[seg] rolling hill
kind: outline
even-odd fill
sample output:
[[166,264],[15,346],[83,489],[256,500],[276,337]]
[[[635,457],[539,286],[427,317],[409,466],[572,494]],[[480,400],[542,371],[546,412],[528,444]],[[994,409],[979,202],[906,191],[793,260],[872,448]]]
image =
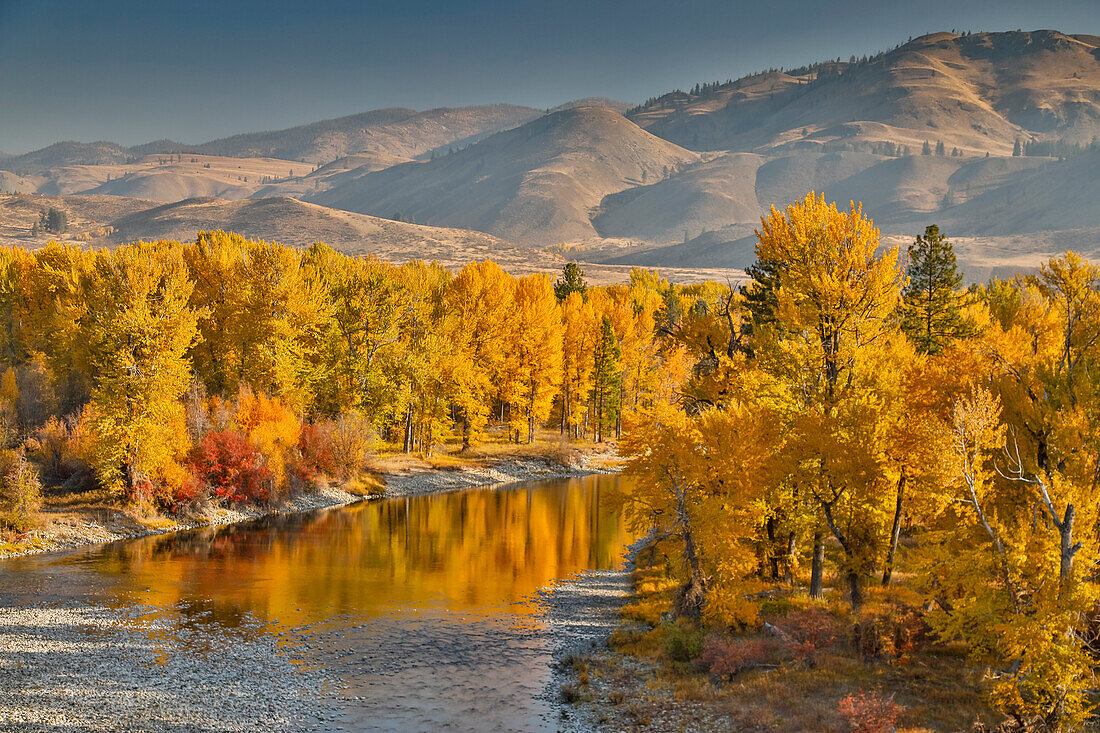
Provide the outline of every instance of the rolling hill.
[[652,133],[694,150],[721,149],[759,152],[782,147],[852,147],[869,149],[877,142],[907,145],[917,153],[925,141],[941,142],[969,153],[1011,154],[1015,140],[1061,140],[1088,144],[1100,131],[1100,37],[1045,31],[965,34],[937,33],[923,36],[876,57],[849,62],[829,62],[795,70],[764,73],[691,93],[675,92],[660,97],[628,113],[630,118]]
[[531,247],[598,237],[589,215],[606,195],[662,178],[699,160],[699,156],[648,133],[613,110],[600,107],[576,107],[552,113],[515,129],[499,133],[460,151],[427,162],[406,164],[370,174],[311,197],[312,201],[337,208],[379,215],[401,214],[422,221],[478,229]]
[[[277,208],[216,206],[232,221],[266,210],[288,236],[302,237],[287,220],[294,215],[318,227],[352,226],[333,210],[485,232],[496,246],[548,247],[625,264],[743,267],[752,261],[752,231],[771,206],[782,207],[814,190],[837,202],[860,201],[888,239],[901,241],[936,221],[955,237],[978,272],[995,272],[999,261],[1031,264],[1060,245],[1088,250],[1100,240],[1100,37],[1043,30],[994,33],[932,33],[868,58],[830,61],[662,94],[637,107],[599,98],[570,101],[547,112],[505,104],[422,111],[388,108],[276,131],[242,134],[189,147],[166,139],[127,149],[111,143],[60,143],[28,154],[0,158],[0,191],[54,195],[102,194],[170,203],[213,197],[232,201],[278,199]],[[144,237],[163,225],[155,216],[125,230]],[[327,207],[326,214],[288,204],[287,197]]]

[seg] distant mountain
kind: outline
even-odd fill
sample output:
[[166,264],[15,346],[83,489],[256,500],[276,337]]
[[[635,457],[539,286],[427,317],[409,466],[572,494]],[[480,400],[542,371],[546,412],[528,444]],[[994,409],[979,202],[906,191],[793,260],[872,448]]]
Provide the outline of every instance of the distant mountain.
[[379,110],[272,132],[243,134],[187,148],[193,152],[234,157],[270,157],[324,164],[351,154],[373,153],[412,158],[444,146],[465,144],[491,133],[517,126],[538,116],[540,111],[529,108],[503,104],[499,105],[435,109],[422,112],[398,108]]
[[796,70],[764,73],[689,93],[676,92],[660,96],[627,115],[650,132],[692,149],[725,149],[762,152],[779,147],[853,147],[870,150],[875,143],[905,144],[917,153],[925,141],[961,148],[965,153],[1010,154],[1016,140],[1062,140],[1087,144],[1100,132],[1100,37],[1045,31],[961,34],[935,33],[917,38],[891,51],[869,59],[819,64]]
[[601,97],[586,97],[561,104],[546,111],[549,113],[582,107],[591,106],[609,108],[624,115],[633,106],[628,103]]
[[482,230],[521,244],[536,246],[597,237],[589,216],[605,195],[661,179],[699,160],[697,155],[650,134],[612,110],[598,107],[579,107],[550,114],[515,129],[499,133],[461,151],[423,163],[409,163],[367,175],[309,198],[327,206],[386,216],[398,213],[416,220]]
[[[978,273],[998,272],[1000,259],[1016,268],[1060,246],[1100,247],[1100,62],[1100,37],[1043,30],[996,33],[933,33],[868,58],[829,61],[666,93],[628,110],[624,103],[595,98],[568,102],[545,114],[532,108],[503,105],[428,110],[386,109],[270,132],[250,133],[192,146],[164,140],[126,149],[110,143],[64,143],[0,161],[0,190],[64,195],[94,193],[174,202],[198,196],[237,200],[289,197],[362,214],[477,230],[530,248],[562,244],[617,263],[745,267],[752,259],[752,231],[772,206],[782,207],[814,190],[843,205],[858,200],[890,241],[901,241],[938,222],[960,242],[960,256]],[[283,219],[295,212],[317,225],[330,220],[284,203],[278,210]]]
[[422,112],[400,108],[383,109],[276,131],[247,133],[199,144],[186,144],[168,140],[160,140],[127,148],[108,142],[87,143],[63,142],[23,155],[0,159],[0,168],[25,175],[41,173],[49,169],[77,165],[117,164],[152,154],[188,153],[242,158],[265,157],[324,164],[345,156],[363,153],[409,158],[427,154],[436,149],[469,144],[490,134],[520,125],[541,115],[539,110],[511,105],[494,105],[435,109]]
[[459,266],[474,259],[490,257],[519,272],[560,269],[560,258],[541,251],[521,248],[481,232],[415,225],[326,208],[288,198],[230,201],[214,198],[195,198],[169,204],[117,196],[0,196],[0,245],[38,246],[50,238],[46,234],[31,238],[31,226],[49,206],[58,206],[68,213],[71,237],[89,234],[82,240],[100,246],[141,240],[150,241],[161,239],[192,241],[199,230],[226,229],[246,236],[305,248],[320,240],[347,254],[372,254],[399,262],[415,258],[438,261],[447,266]]
[[51,168],[69,165],[95,165],[124,163],[134,157],[131,153],[117,144],[109,142],[84,143],[67,141],[54,144],[42,149],[23,154],[0,159],[0,168],[25,176],[40,173]]

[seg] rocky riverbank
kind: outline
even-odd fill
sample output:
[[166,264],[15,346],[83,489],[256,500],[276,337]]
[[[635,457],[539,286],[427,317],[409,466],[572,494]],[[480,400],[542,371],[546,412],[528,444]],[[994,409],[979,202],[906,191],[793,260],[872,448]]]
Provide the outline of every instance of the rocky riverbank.
[[324,729],[332,710],[327,693],[339,685],[323,671],[295,664],[277,635],[261,633],[257,622],[247,619],[230,631],[213,624],[177,625],[140,607],[123,609],[94,606],[68,606],[36,608],[7,608],[0,612],[0,729],[15,731],[156,731],[160,732],[229,731],[291,731]]

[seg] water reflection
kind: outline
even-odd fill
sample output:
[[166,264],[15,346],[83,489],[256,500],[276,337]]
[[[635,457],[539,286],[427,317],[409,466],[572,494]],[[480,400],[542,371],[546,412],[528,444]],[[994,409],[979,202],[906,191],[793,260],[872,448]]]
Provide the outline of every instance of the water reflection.
[[527,484],[512,490],[470,490],[457,493],[374,502],[311,514],[272,518],[254,523],[138,539],[59,556],[17,559],[0,564],[0,606],[22,596],[40,603],[51,586],[90,600],[155,606],[183,629],[212,624],[241,633],[285,633],[296,628],[296,654],[336,671],[350,686],[348,697],[362,696],[361,703],[348,702],[343,713],[352,728],[420,729],[453,726],[465,730],[475,720],[494,721],[494,727],[539,728],[549,708],[533,699],[547,678],[548,645],[530,596],[538,589],[582,570],[616,568],[633,537],[617,509],[600,500],[619,478],[605,476]]

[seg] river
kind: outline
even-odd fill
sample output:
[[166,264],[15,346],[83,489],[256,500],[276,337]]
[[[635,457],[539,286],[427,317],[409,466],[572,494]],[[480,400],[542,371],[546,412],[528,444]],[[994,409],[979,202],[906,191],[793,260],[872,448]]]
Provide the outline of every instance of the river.
[[320,727],[347,730],[557,730],[549,683],[553,635],[536,592],[582,571],[620,568],[626,546],[636,538],[625,525],[619,509],[606,499],[621,477],[595,476],[364,503],[307,514],[273,517],[254,522],[118,542],[77,551],[0,561],[0,608],[91,603],[116,609],[140,608],[157,619],[163,634],[185,639],[195,653],[212,653],[202,646],[239,635],[269,635],[294,664],[325,671],[336,682],[330,686],[331,708]]

